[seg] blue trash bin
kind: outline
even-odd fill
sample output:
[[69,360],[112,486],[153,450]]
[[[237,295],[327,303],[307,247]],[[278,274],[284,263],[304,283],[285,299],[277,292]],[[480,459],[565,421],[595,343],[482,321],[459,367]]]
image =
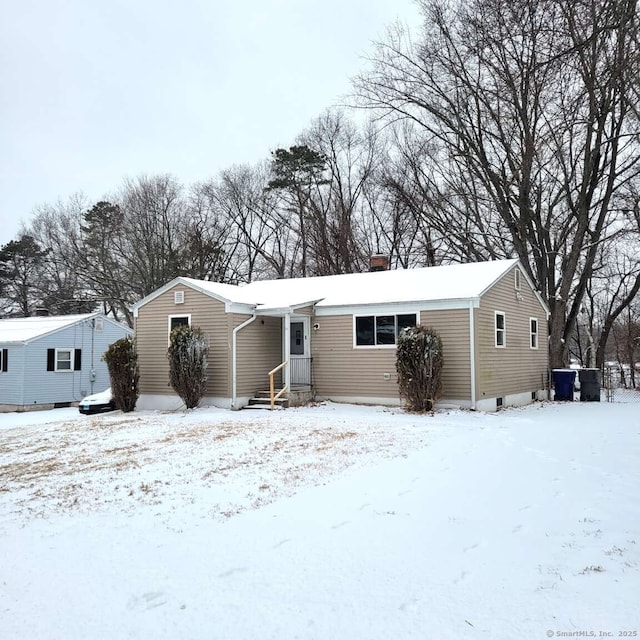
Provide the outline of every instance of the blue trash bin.
[[576,371],[571,369],[554,369],[552,372],[555,393],[553,398],[557,401],[573,401],[574,384],[576,373]]

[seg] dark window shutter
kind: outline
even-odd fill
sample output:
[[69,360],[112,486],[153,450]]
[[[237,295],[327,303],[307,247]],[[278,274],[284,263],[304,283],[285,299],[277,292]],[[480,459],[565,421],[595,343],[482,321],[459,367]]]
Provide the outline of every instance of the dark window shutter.
[[80,349],[75,349],[74,358],[74,370],[77,371],[81,370],[81,354],[82,350]]
[[55,349],[47,349],[47,371],[54,371],[55,369]]
[[2,350],[2,372],[7,372],[8,370],[8,348],[7,350],[6,348]]

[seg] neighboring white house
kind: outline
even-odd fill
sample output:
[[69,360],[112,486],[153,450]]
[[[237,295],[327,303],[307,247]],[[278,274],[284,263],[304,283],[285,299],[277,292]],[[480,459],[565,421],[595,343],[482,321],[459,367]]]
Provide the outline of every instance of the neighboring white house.
[[107,366],[102,357],[109,345],[121,338],[132,335],[132,329],[99,313],[87,314],[0,319],[0,411],[8,411],[50,408],[69,405],[80,400],[87,395],[107,388],[110,384]]

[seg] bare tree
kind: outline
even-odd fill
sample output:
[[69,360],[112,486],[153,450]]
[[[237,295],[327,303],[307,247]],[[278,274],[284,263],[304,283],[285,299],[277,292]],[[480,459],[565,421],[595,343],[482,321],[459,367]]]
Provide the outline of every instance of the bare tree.
[[[517,255],[550,306],[550,354],[552,367],[562,364],[567,358],[566,343],[574,327],[601,242],[618,224],[615,203],[622,188],[638,177],[638,121],[635,109],[638,74],[636,1],[600,0],[476,0],[444,4],[439,0],[421,0],[425,26],[416,45],[398,28],[378,48],[370,70],[355,82],[362,103],[390,118],[411,120],[423,138],[438,148],[455,187],[449,194],[464,212],[471,248],[489,243],[492,255]],[[483,216],[487,210],[498,216],[499,226]],[[483,207],[478,217],[473,209],[479,204]]]

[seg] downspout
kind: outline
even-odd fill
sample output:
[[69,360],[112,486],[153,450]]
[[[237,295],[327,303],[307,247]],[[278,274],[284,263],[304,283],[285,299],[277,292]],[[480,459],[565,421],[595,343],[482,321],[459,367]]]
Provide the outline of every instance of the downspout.
[[469,327],[470,349],[470,373],[471,395],[471,410],[476,410],[476,372],[475,367],[476,363],[475,352],[475,336],[474,313],[474,305],[473,301],[470,301],[469,306]]
[[237,333],[242,329],[252,323],[257,318],[255,310],[252,316],[248,319],[233,329],[232,336],[232,388],[231,409],[237,409],[236,405],[237,395],[237,373],[236,369],[237,359]]

